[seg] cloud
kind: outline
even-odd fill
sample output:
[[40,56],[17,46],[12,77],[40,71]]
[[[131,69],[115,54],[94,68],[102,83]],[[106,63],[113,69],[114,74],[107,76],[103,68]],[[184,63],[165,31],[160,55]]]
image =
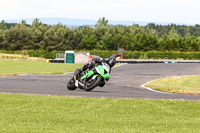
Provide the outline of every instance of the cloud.
[[166,3],[170,4],[174,5],[172,4],[181,5],[186,5],[190,4],[195,1],[197,0],[162,0]]
[[30,9],[22,5],[17,1],[13,0],[9,1],[4,0],[0,0],[1,5],[0,6],[0,19],[14,19],[19,18],[25,16],[22,14],[26,14],[25,10],[26,11],[30,11],[28,10]]
[[198,0],[124,0],[125,3],[126,1],[132,4],[132,5],[136,5],[151,4],[157,4],[157,5],[161,4],[176,5],[182,5],[195,4],[197,1],[199,4]]
[[[113,13],[113,11],[120,9],[121,3],[117,2],[110,1],[104,0],[96,0],[94,3],[94,0],[56,0],[27,0],[17,0],[19,1],[13,0],[1,0],[1,5],[0,12],[8,15],[4,15],[0,14],[0,18],[10,19],[23,18],[44,17],[59,17],[80,18],[87,18],[96,19],[103,16],[106,14]],[[14,14],[13,12],[14,9]]]
[[200,9],[199,10],[200,1],[196,0],[0,0],[0,19],[15,19],[32,18],[39,17],[37,18],[48,17],[60,17],[69,18],[92,19],[97,19],[103,16],[110,20],[124,20],[145,21],[159,21],[176,22],[174,21],[181,22],[191,22],[196,21],[194,22],[200,21],[199,15]]

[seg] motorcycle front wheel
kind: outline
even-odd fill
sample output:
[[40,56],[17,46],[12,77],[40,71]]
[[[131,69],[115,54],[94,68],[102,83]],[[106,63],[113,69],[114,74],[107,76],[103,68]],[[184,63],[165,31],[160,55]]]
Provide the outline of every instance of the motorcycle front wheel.
[[91,79],[86,82],[84,88],[85,91],[89,91],[93,90],[96,86],[98,86],[102,79],[102,77],[98,76],[94,79]]
[[67,84],[68,91],[69,90],[74,90],[78,87],[75,86],[75,82],[74,78],[73,78],[69,80]]

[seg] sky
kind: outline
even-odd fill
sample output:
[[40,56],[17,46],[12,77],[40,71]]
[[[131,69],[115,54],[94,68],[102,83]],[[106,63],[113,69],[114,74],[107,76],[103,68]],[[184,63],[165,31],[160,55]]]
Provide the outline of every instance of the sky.
[[45,18],[54,17],[80,19],[88,19],[97,20],[100,18],[104,17],[109,20],[135,21],[161,22],[181,23],[190,24],[200,24],[200,0],[0,0],[0,20],[4,19],[5,20],[15,19],[40,18]]

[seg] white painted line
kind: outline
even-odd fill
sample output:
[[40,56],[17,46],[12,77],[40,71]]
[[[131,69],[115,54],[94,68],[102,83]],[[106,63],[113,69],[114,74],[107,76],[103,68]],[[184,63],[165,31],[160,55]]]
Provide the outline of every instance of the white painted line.
[[31,93],[27,92],[27,93],[13,92],[0,92],[0,94],[14,94],[27,95],[31,95],[44,96],[56,96],[58,95],[45,94],[41,94]]
[[118,67],[124,65],[126,64],[124,64],[120,64],[113,67],[114,68]]
[[32,74],[20,74],[17,76],[27,76]]
[[75,72],[65,72],[67,73],[62,73],[65,74],[73,74]]
[[141,87],[153,92],[165,94],[172,94],[170,93],[164,92],[155,90],[148,87],[145,87],[145,85],[146,85],[152,82],[153,81],[150,81],[140,86]]

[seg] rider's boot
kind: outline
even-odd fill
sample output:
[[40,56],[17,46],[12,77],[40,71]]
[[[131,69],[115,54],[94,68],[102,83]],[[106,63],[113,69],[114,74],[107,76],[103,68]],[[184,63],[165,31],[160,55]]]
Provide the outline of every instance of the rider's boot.
[[75,76],[79,75],[82,71],[81,69],[77,68],[76,69],[74,73]]
[[76,69],[74,73],[75,76],[79,75],[80,73],[88,69],[89,65],[90,64],[85,64],[81,69],[77,68]]

